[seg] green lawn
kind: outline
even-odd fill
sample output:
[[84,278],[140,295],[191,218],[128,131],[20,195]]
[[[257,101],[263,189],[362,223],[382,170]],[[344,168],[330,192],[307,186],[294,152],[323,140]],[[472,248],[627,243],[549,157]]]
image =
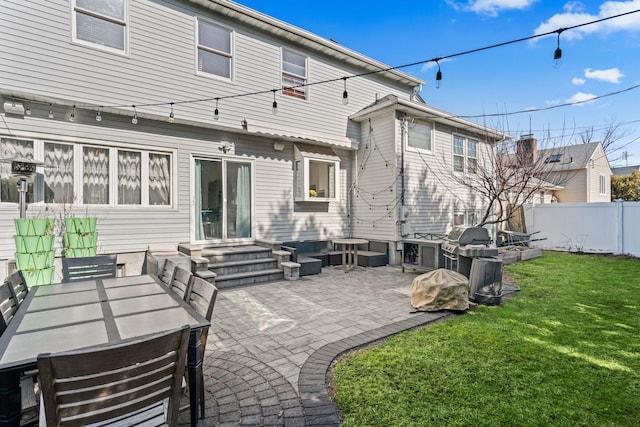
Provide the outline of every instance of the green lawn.
[[393,337],[379,346],[355,353],[337,364],[334,370],[337,403],[344,416],[345,426],[640,426],[640,259],[555,253],[544,253],[542,257],[505,267],[522,291],[498,307],[481,306],[476,310],[421,330],[406,332]]

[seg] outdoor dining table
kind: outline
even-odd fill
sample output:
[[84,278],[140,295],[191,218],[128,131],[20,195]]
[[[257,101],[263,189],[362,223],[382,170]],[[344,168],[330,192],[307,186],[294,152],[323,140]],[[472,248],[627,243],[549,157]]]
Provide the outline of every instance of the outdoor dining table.
[[211,323],[196,312],[192,307],[152,275],[143,275],[105,279],[100,279],[32,287],[7,328],[0,338],[0,426],[19,426],[21,413],[20,373],[37,367],[37,355],[115,343],[127,339],[170,330],[189,324],[191,328],[187,359],[189,386],[191,426],[198,425],[198,401],[200,394],[200,373],[202,368],[201,331]]
[[363,244],[367,244],[370,242],[366,239],[354,238],[336,238],[331,241],[335,244],[340,244],[342,247],[342,268],[344,268],[346,272],[350,270],[354,269],[358,267],[358,245]]

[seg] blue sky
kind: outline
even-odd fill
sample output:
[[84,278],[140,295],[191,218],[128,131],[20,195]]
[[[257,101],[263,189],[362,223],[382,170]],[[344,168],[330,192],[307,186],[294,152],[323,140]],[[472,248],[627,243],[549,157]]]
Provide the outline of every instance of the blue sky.
[[[443,77],[440,88],[436,88],[434,63],[402,69],[427,82],[420,95],[430,105],[461,116],[488,116],[471,120],[492,126],[516,136],[532,131],[546,146],[575,144],[580,141],[579,134],[593,128],[594,140],[599,140],[610,124],[618,124],[618,148],[608,156],[612,165],[640,165],[640,88],[625,90],[640,84],[640,12],[562,32],[559,39],[563,57],[559,64],[554,64],[553,55],[558,43],[556,34],[440,61]],[[241,4],[309,31],[392,66],[398,66],[455,54],[552,31],[622,13],[640,9],[640,1],[575,1],[563,2],[536,0],[405,0],[400,2],[368,0],[305,2],[286,0],[239,0]],[[624,92],[580,104],[558,107],[559,105],[619,92]],[[626,150],[627,160],[622,157]]]

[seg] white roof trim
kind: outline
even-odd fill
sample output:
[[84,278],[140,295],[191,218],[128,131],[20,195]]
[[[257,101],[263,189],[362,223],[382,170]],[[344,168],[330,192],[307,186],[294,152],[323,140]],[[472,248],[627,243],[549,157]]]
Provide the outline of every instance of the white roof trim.
[[350,119],[356,121],[362,121],[379,111],[392,109],[429,120],[476,134],[486,135],[497,141],[511,138],[511,136],[493,129],[465,120],[445,111],[409,100],[400,99],[394,95],[388,95],[379,100],[375,103],[349,116]]

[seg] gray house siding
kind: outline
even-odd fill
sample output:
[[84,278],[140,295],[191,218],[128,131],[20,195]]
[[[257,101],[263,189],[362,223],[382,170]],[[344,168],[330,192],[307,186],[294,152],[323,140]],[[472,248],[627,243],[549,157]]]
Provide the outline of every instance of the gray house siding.
[[361,143],[360,148],[357,152],[357,167],[354,172],[357,176],[355,180],[355,192],[353,198],[353,206],[352,225],[355,237],[374,237],[379,240],[397,241],[397,219],[400,206],[400,190],[399,184],[400,171],[399,152],[395,149],[398,145],[396,136],[397,130],[394,111],[386,110],[372,117],[361,124]]
[[[339,78],[359,73],[363,70],[346,67],[319,53],[309,53],[304,49],[211,13],[207,10],[179,2],[138,1],[129,3],[129,48],[127,56],[73,43],[72,38],[70,1],[55,0],[37,8],[32,2],[4,1],[0,30],[3,39],[10,42],[0,45],[0,75],[3,86],[14,90],[60,98],[70,104],[101,106],[120,106],[117,112],[133,115],[132,105],[138,105],[137,112],[142,117],[149,113],[168,118],[170,102],[230,96],[259,91],[268,92],[258,95],[220,100],[220,119],[218,125],[239,129],[241,120],[246,118],[249,123],[269,123],[272,129],[320,137],[350,147],[349,136],[357,141],[357,129],[349,129],[345,117],[374,100],[377,94],[394,93],[407,99],[410,88],[385,80],[379,76],[348,80],[349,106],[342,105],[343,82]],[[197,18],[202,18],[233,30],[233,68],[231,81],[196,72],[196,54],[195,41]],[[334,83],[309,87],[308,100],[300,100],[277,93],[279,112],[275,117],[271,112],[272,95],[269,90],[281,86],[281,47],[290,48],[308,56],[308,81],[338,80]],[[214,101],[183,103],[174,105],[176,120],[187,119],[198,122],[212,123]],[[143,106],[150,103],[166,103],[158,106]]]
[[409,150],[405,150],[406,177],[406,183],[409,193],[408,201],[409,215],[407,219],[409,227],[404,230],[409,232],[409,237],[413,237],[413,233],[443,233],[449,231],[453,225],[454,213],[468,213],[475,212],[479,215],[485,203],[470,189],[455,181],[454,175],[459,173],[453,171],[452,137],[456,134],[478,139],[478,148],[479,154],[492,148],[489,144],[482,143],[478,136],[470,135],[436,123],[434,132],[433,149],[431,153],[418,152]]

